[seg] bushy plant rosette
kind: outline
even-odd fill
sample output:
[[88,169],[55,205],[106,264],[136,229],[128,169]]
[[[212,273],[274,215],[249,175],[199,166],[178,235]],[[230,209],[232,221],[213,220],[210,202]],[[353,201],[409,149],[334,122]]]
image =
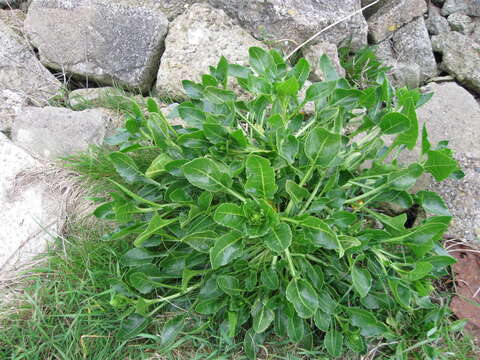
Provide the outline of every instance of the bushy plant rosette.
[[[381,338],[394,341],[402,338],[402,318],[407,314],[417,316],[419,336],[433,336],[440,307],[431,301],[432,280],[446,274],[446,268],[454,262],[439,243],[452,218],[441,197],[430,191],[408,192],[421,175],[428,172],[438,181],[461,173],[445,141],[434,147],[429,143],[426,129],[420,130],[415,110],[430,98],[414,90],[392,89],[384,73],[379,72],[374,86],[359,90],[337,74],[326,55],[319,60],[326,81],[311,84],[302,92],[310,72],[310,63],[301,58],[292,69],[278,53],[253,47],[249,51],[250,67],[230,64],[223,58],[202,77],[202,82],[182,81],[189,100],[180,104],[170,116],[182,118],[187,127],[171,126],[153,99],[148,99],[148,111],[144,112],[136,103],[124,126],[110,142],[119,148],[108,157],[123,181],[111,180],[113,189],[108,200],[96,209],[95,216],[118,222],[118,229],[107,237],[121,241],[132,241],[132,247],[121,259],[129,272],[113,286],[111,304],[125,311],[119,337],[128,339],[145,330],[152,315],[161,310],[178,311],[179,315],[167,322],[159,340],[161,346],[168,349],[186,326],[211,326],[227,342],[243,341],[245,353],[252,359],[265,338],[270,335],[309,347],[322,348],[333,358],[347,351],[366,353],[368,343]],[[413,150],[417,143],[422,143],[418,161],[401,166],[395,159],[403,149]],[[414,206],[422,207],[429,216],[422,222],[411,226],[406,210]],[[148,167],[139,167],[132,156],[143,151],[156,152]],[[404,210],[394,215],[383,210],[386,203]],[[399,340],[396,351],[401,354],[406,345]],[[390,146],[384,143],[385,134],[391,139]],[[235,80],[236,91],[227,88]]]

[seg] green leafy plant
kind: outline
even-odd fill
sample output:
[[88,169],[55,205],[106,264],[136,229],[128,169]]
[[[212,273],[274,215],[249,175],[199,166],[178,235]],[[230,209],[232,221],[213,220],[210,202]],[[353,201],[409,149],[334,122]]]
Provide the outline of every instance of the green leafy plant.
[[[347,351],[365,353],[369,343],[381,338],[394,342],[397,359],[406,359],[408,347],[403,340],[402,320],[406,313],[416,317],[417,339],[435,337],[441,307],[430,300],[433,280],[447,274],[446,268],[455,261],[439,245],[451,219],[443,200],[434,192],[422,191],[412,195],[409,191],[423,173],[430,173],[437,181],[462,174],[444,141],[434,148],[429,142],[427,130],[420,131],[415,110],[428,100],[429,96],[405,89],[393,90],[383,72],[376,73],[376,83],[361,90],[339,77],[325,55],[318,61],[327,81],[304,86],[311,70],[305,58],[290,67],[277,52],[254,47],[249,50],[250,67],[231,64],[223,57],[198,83],[184,79],[183,84],[188,100],[180,104],[168,117],[181,117],[187,126],[171,126],[152,98],[148,100],[146,112],[133,103],[133,113],[109,143],[119,147],[107,156],[120,178],[111,178],[112,192],[94,212],[97,217],[118,223],[118,229],[106,236],[111,240],[130,241],[131,247],[120,260],[129,271],[112,286],[111,304],[121,310],[124,318],[118,336],[127,340],[145,331],[152,316],[159,311],[177,311],[180,315],[167,322],[158,342],[165,351],[174,347],[176,337],[183,332],[193,333],[210,325],[228,342],[243,341],[245,354],[253,359],[266,336],[276,336],[306,347],[316,346],[333,358]],[[413,206],[421,206],[431,216],[414,227],[407,226],[407,210]],[[418,162],[402,165],[396,160],[403,149],[413,150],[417,143],[422,143]],[[152,162],[141,166],[133,160],[144,151],[157,153]],[[382,205],[391,203],[404,210],[396,214],[388,213]]]

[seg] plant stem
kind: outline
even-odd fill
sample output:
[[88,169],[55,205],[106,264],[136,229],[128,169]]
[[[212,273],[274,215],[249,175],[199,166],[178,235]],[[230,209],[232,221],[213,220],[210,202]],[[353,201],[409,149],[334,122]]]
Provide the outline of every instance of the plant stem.
[[164,297],[161,297],[157,299],[145,300],[148,304],[153,304],[157,303],[166,302],[184,295],[187,293],[200,287],[201,283],[198,283],[187,288],[183,291]]
[[289,266],[290,271],[293,278],[297,278],[296,271],[293,262],[292,257],[288,248],[284,251],[284,252],[286,256]]
[[301,216],[308,208],[311,203],[315,197],[323,181],[323,178],[320,178],[314,189],[304,205],[298,215],[299,216]]
[[385,189],[386,188],[386,184],[384,184],[370,191],[356,197],[350,199],[344,202],[344,204],[354,203],[354,202],[358,201],[375,194]]

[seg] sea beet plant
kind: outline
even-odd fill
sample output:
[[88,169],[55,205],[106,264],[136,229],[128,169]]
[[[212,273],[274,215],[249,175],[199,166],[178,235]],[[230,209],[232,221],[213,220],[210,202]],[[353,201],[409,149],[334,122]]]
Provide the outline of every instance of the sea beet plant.
[[[230,342],[243,342],[245,354],[252,359],[265,338],[269,336],[320,349],[335,358],[346,351],[365,353],[369,344],[381,339],[395,342],[397,358],[404,359],[406,344],[402,341],[405,313],[414,316],[419,338],[434,336],[442,308],[430,299],[433,280],[447,274],[446,268],[455,261],[441,248],[440,241],[452,217],[440,196],[430,191],[409,192],[419,177],[428,172],[438,181],[461,173],[445,141],[435,147],[429,143],[426,129],[419,129],[415,110],[430,98],[415,90],[393,89],[383,73],[379,72],[374,85],[361,90],[339,77],[325,55],[318,61],[326,81],[306,85],[311,65],[301,58],[292,69],[277,52],[254,47],[249,50],[249,67],[228,63],[224,57],[202,77],[201,83],[182,81],[189,100],[180,104],[170,116],[183,118],[184,127],[170,125],[153,99],[149,99],[147,112],[134,103],[132,115],[109,142],[118,148],[107,157],[120,177],[111,180],[112,191],[94,213],[97,217],[118,223],[118,228],[107,237],[131,243],[131,249],[121,258],[128,272],[112,286],[111,304],[122,310],[123,317],[119,338],[128,339],[146,331],[152,315],[167,309],[180,314],[168,321],[158,341],[163,348],[171,347],[180,333],[208,326]],[[396,159],[404,148],[412,150],[421,143],[418,161],[401,165]],[[430,216],[414,223],[407,215],[412,207],[422,208]],[[144,151],[155,154],[148,166],[139,166],[134,159]]]

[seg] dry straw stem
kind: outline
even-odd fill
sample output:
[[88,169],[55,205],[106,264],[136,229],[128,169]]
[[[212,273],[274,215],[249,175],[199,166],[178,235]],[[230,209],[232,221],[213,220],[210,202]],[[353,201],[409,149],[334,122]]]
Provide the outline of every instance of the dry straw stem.
[[298,46],[290,53],[286,56],[285,60],[287,60],[299,50],[306,45],[316,38],[321,34],[327,31],[337,25],[364,11],[366,9],[378,3],[381,0],[375,0],[375,1],[368,5],[348,15],[329,25],[318,32],[304,42]]

